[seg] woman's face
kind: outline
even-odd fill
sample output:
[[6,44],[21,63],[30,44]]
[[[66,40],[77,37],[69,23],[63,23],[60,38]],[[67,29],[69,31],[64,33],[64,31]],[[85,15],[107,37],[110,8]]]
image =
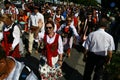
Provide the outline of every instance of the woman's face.
[[71,24],[72,20],[71,18],[67,18],[66,21],[68,26]]
[[54,33],[54,29],[52,25],[53,24],[48,23],[47,25],[46,23],[45,29],[48,34],[52,33],[53,31]]

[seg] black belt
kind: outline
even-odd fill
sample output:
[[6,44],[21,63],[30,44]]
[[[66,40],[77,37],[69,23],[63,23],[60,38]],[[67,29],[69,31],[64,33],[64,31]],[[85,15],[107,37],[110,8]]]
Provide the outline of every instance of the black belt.
[[90,55],[102,57],[106,57],[107,56],[98,55],[93,52],[90,51],[89,50],[87,54]]

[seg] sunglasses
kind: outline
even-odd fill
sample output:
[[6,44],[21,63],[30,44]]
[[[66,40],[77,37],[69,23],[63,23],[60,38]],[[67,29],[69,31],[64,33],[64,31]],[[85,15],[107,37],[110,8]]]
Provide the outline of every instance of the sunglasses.
[[52,29],[52,27],[45,27],[45,29]]

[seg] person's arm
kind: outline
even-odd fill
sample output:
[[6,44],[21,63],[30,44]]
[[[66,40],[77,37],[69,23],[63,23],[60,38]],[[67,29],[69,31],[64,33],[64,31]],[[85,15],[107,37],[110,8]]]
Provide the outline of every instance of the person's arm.
[[62,66],[63,60],[62,58],[63,54],[59,54],[59,58],[57,63],[61,66]]
[[110,64],[110,63],[112,56],[112,51],[107,51],[108,55],[107,56],[107,62],[105,63],[109,64]]
[[80,41],[80,37],[76,29],[73,25],[69,26],[72,28],[74,35],[77,39],[79,41]]
[[65,28],[63,27],[67,25],[63,24],[62,24],[57,31],[57,33],[61,35],[62,33],[62,29]]
[[84,41],[82,45],[84,48],[83,54],[84,54],[83,60],[85,63],[88,55],[89,54],[87,54],[89,50],[90,45],[89,47],[91,41],[90,38],[90,36],[88,36],[88,38]]
[[20,40],[20,30],[18,26],[15,26],[13,31],[13,35],[14,39],[12,45],[12,49],[13,51],[15,47],[19,44]]
[[58,43],[58,51],[59,55],[58,64],[61,65],[62,65],[63,61],[62,63],[63,59],[63,47],[62,40],[61,36],[59,36]]
[[63,54],[59,54],[59,59],[57,60],[62,62],[63,61],[62,57],[63,59]]
[[61,14],[61,18],[63,22],[65,19]]
[[83,53],[84,57],[83,55],[83,60],[85,63],[88,55],[87,54],[88,50],[86,49],[84,49]]
[[110,46],[108,47],[107,56],[107,62],[105,63],[109,64],[110,64],[110,63],[112,56],[112,51],[115,50],[115,46],[113,38],[111,36],[110,42]]

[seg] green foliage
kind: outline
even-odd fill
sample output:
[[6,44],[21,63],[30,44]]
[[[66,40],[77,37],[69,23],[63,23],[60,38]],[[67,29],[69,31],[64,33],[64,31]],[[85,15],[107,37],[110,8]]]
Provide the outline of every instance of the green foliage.
[[106,70],[110,75],[111,79],[109,80],[120,80],[120,53],[116,54],[113,54],[112,61],[111,59],[111,64],[106,66]]
[[86,5],[87,6],[91,6],[89,5],[93,6],[96,6],[97,5],[97,1],[95,0],[60,0],[63,1],[74,2],[74,3]]

